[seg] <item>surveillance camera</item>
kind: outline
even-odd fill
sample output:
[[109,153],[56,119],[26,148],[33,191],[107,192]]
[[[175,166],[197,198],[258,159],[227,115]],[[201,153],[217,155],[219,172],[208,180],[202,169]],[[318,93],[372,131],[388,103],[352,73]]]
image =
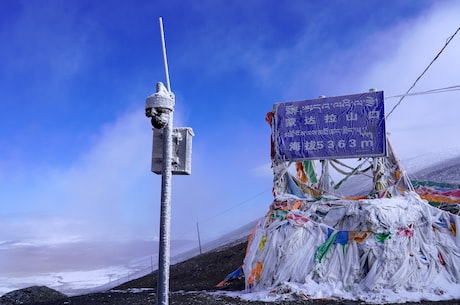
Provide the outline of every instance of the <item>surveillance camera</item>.
[[159,129],[163,129],[168,124],[170,117],[170,110],[163,112],[158,112],[155,114],[151,116],[151,123],[154,128]]
[[174,94],[168,91],[160,81],[156,87],[156,93],[153,94],[147,97],[145,103],[145,112],[146,116],[151,118],[151,122],[153,127],[157,129],[161,129],[165,127],[169,122],[170,114],[173,110],[174,106]]

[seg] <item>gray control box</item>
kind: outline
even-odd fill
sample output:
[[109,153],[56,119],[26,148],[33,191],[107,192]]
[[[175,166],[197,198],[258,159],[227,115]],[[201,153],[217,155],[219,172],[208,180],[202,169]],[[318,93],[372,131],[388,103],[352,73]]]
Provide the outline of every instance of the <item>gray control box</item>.
[[[192,128],[188,127],[179,127],[177,128],[173,128],[172,137],[172,175],[190,175],[191,173],[192,138],[194,135]],[[153,139],[152,158],[151,171],[157,174],[162,174],[163,154],[163,129],[153,129]]]

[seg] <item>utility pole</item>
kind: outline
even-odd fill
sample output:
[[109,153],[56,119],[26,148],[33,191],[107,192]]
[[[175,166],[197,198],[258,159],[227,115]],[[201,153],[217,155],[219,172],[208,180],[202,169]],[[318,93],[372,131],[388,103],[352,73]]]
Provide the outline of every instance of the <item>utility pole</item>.
[[[152,152],[152,172],[156,173],[160,173],[160,166],[162,175],[161,184],[160,232],[157,292],[157,305],[169,305],[169,283],[170,261],[170,242],[171,220],[171,201],[172,179],[172,174],[186,175],[190,175],[191,171],[191,136],[193,136],[193,131],[189,128],[179,128],[173,129],[173,115],[175,98],[170,85],[165,43],[162,18],[160,16],[159,21],[165,74],[167,88],[160,81],[156,85],[156,92],[145,99],[145,115],[150,118],[153,129],[154,146]],[[175,154],[173,163],[173,144]],[[155,141],[155,139],[162,139],[162,141]],[[157,145],[157,142],[161,142],[161,146]]]
[[166,89],[162,83],[157,83],[156,93],[146,98],[146,116],[151,118],[152,126],[156,129],[161,129],[163,133],[163,157],[162,168],[161,191],[160,228],[159,253],[159,269],[157,287],[157,304],[169,305],[169,280],[170,258],[170,232],[171,210],[171,191],[172,169],[171,159],[172,157],[172,136],[173,114],[175,99],[170,87],[163,27],[162,19],[160,16],[159,21],[166,81],[168,88]]
[[199,249],[200,254],[202,254],[201,238],[200,236],[199,225],[197,221],[196,223],[197,233],[198,237]]

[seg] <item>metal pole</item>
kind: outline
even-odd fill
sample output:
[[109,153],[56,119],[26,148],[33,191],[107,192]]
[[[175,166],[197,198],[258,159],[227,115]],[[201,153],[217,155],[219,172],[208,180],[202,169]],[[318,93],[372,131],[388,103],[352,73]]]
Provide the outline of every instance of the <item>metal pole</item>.
[[197,221],[196,223],[197,233],[198,237],[199,249],[201,255],[202,253],[201,240],[200,236],[199,225]]
[[158,283],[158,299],[157,304],[168,305],[169,293],[170,244],[170,231],[171,209],[171,189],[172,167],[171,161],[172,157],[172,115],[167,125],[163,130],[163,161],[162,178],[161,201],[160,230],[159,264]]
[[[170,231],[171,209],[171,191],[172,169],[172,143],[173,111],[171,111],[169,120],[166,126],[163,130],[163,159],[161,193],[161,204],[160,227],[159,256],[159,268],[157,288],[157,304],[165,305],[169,305],[169,282],[170,260]],[[167,63],[163,29],[161,16],[159,19],[164,61],[167,86],[168,91],[171,93]]]

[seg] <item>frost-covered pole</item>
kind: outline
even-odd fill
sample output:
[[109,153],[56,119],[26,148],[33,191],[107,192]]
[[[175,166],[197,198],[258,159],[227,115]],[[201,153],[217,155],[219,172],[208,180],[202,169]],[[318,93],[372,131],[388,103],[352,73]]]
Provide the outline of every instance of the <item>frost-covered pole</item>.
[[174,96],[170,87],[163,28],[162,19],[160,16],[159,20],[162,46],[167,88],[161,83],[157,83],[156,92],[147,98],[145,109],[147,117],[151,118],[152,126],[156,129],[161,130],[163,139],[162,144],[162,161],[161,200],[160,223],[159,255],[157,291],[157,304],[169,305],[169,280],[170,258],[170,243],[171,199],[172,161],[173,140],[172,142],[173,122]]
[[159,251],[159,268],[157,289],[158,291],[157,304],[168,305],[169,283],[170,253],[170,243],[171,201],[172,161],[171,163],[172,155],[172,112],[171,114],[169,122],[163,131],[163,153],[164,151],[163,160],[162,178],[161,201],[160,232]]
[[[169,305],[169,282],[170,260],[170,232],[171,210],[171,192],[172,170],[172,138],[173,116],[173,111],[171,111],[168,122],[163,131],[163,158],[162,179],[161,200],[161,204],[159,254],[159,269],[157,287],[157,304],[165,305]],[[171,94],[165,44],[162,19],[160,16],[159,21],[163,55],[166,81],[168,92]]]

